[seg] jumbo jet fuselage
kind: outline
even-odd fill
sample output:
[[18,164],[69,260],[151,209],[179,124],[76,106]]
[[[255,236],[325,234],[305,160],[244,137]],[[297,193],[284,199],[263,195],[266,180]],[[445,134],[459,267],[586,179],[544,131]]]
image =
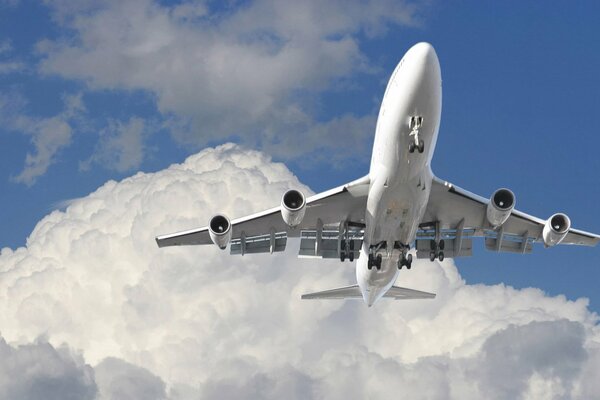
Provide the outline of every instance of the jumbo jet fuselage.
[[[369,175],[370,185],[365,216],[365,230],[361,254],[356,264],[356,277],[365,302],[370,306],[383,296],[396,280],[399,273],[398,260],[405,255],[409,244],[414,242],[419,224],[423,217],[428,202],[433,175],[430,164],[434,151],[440,123],[442,95],[442,82],[439,61],[433,47],[426,43],[419,43],[412,47],[398,64],[389,80],[383,99],[378,117]],[[368,259],[381,256],[380,268],[373,268]]]
[[530,253],[534,243],[542,243],[547,247],[563,244],[593,246],[600,244],[600,235],[571,228],[570,218],[565,213],[555,213],[547,219],[542,219],[515,209],[515,195],[504,187],[495,191],[489,200],[434,176],[431,167],[440,123],[442,94],[440,65],[434,49],[428,43],[419,43],[410,49],[396,67],[386,88],[378,118],[369,175],[307,198],[298,190],[292,188],[283,194],[280,206],[229,221],[223,214],[214,215],[205,227],[158,236],[156,240],[159,247],[169,246],[214,244],[223,250],[231,243],[231,254],[273,253],[284,250],[289,237],[300,237],[299,257],[336,258],[353,261],[359,256],[356,265],[357,284],[302,295],[301,299],[335,299],[362,298],[369,307],[383,297],[397,299],[432,299],[436,294],[393,285],[401,269],[411,269],[413,254],[408,247],[414,243],[419,259],[429,255],[430,261],[471,255],[473,237],[484,237],[486,249],[499,252]]

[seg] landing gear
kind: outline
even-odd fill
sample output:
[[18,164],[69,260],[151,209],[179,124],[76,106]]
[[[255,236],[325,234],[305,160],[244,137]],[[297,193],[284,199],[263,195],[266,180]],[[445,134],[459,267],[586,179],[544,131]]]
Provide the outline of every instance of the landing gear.
[[412,254],[407,254],[409,255],[403,254],[401,258],[398,262],[398,269],[400,270],[403,268],[402,267],[406,266],[406,268],[410,270],[412,266]]
[[381,269],[382,257],[379,253],[377,256],[373,256],[373,254],[369,254],[368,262],[367,266],[370,271],[374,266],[379,270]]
[[412,265],[412,260],[413,258],[411,254],[408,254],[410,247],[399,242],[396,242],[394,247],[395,249],[399,249],[401,251],[401,255],[398,261],[397,265],[399,270],[400,270],[404,267],[408,268],[406,269],[411,269]]
[[414,139],[409,143],[408,151],[409,149],[409,153],[414,153],[416,148],[420,153],[424,153],[424,141],[419,138],[419,131],[422,125],[423,121],[423,117],[419,116],[411,116],[409,123],[409,127],[411,131],[409,135]]
[[342,250],[340,252],[340,261],[344,262],[346,260],[346,256],[350,260],[348,261],[353,262],[355,257],[354,250],[355,247],[354,240],[342,240],[341,246]]
[[430,256],[430,261],[435,261],[436,257],[440,262],[444,260],[444,252],[443,252],[445,245],[445,243],[443,239],[438,242],[435,241],[437,240],[432,239],[430,243],[430,249],[431,247]]

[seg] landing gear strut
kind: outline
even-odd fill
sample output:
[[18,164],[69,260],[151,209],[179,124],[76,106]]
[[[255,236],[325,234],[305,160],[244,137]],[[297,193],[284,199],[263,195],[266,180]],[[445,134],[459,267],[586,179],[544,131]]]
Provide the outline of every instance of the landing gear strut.
[[370,271],[374,266],[375,268],[376,266],[377,270],[381,270],[382,259],[382,255],[381,254],[377,254],[380,249],[385,249],[386,246],[386,242],[382,242],[377,245],[371,247],[369,252],[368,259],[367,267]]
[[436,240],[432,239],[430,243],[430,249],[431,247],[430,256],[430,261],[435,261],[436,257],[440,262],[444,260],[444,252],[443,252],[445,245],[444,240],[439,240],[439,242],[436,242]]
[[423,117],[419,116],[411,116],[409,123],[409,127],[411,131],[409,135],[414,139],[409,143],[408,151],[409,149],[409,153],[414,153],[416,148],[419,152],[419,153],[423,153],[424,149],[424,141],[419,138],[419,131],[422,125]]
[[406,266],[407,269],[411,269],[412,265],[412,254],[408,254],[410,247],[397,242],[395,246],[395,248],[400,249],[402,253],[401,257],[398,261],[398,269],[401,271],[402,267]]
[[375,256],[371,253],[370,252],[368,260],[368,264],[367,266],[370,271],[375,266],[377,270],[381,270],[382,257],[380,253],[376,256]]

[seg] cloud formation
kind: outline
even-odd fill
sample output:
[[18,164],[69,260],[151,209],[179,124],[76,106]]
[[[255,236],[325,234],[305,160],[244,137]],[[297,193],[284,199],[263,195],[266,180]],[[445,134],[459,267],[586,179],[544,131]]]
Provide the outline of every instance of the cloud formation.
[[[372,71],[373,67],[360,49],[361,41],[386,32],[390,26],[416,24],[416,6],[408,3],[388,0],[282,2],[270,0],[260,0],[232,7],[199,1],[184,2],[169,7],[150,0],[82,2],[47,1],[57,22],[68,34],[57,40],[44,40],[37,46],[43,56],[40,66],[41,72],[84,81],[91,90],[102,89],[141,90],[155,96],[158,109],[165,119],[165,125],[179,143],[201,146],[212,141],[222,142],[226,138],[235,138],[252,147],[269,148],[272,154],[288,158],[307,154],[323,146],[335,148],[348,139],[345,131],[328,131],[328,136],[335,139],[334,143],[302,140],[312,132],[326,129],[336,122],[319,120],[313,111],[315,102],[323,92],[347,83],[355,74]],[[361,139],[372,137],[374,124],[363,124],[373,110],[366,110],[363,116],[348,114],[338,116],[353,133],[361,129]],[[353,140],[347,147],[353,152],[357,143]]]
[[99,164],[109,169],[113,169],[119,172],[131,171],[140,167],[146,155],[146,151],[144,142],[144,138],[150,131],[146,122],[142,119],[138,117],[132,117],[127,122],[115,121],[109,121],[108,127],[101,132],[99,141],[92,156],[84,161],[80,162],[80,169],[87,170],[91,167],[91,164]]
[[519,290],[501,285],[466,285],[451,259],[443,262],[416,261],[412,270],[401,273],[399,284],[438,293],[434,301],[381,302],[369,309],[362,302],[300,301],[300,293],[353,283],[353,264],[295,259],[297,242],[290,243],[286,254],[231,257],[212,246],[157,249],[154,235],[204,225],[213,214],[221,210],[233,218],[275,205],[286,188],[295,187],[310,193],[283,164],[273,162],[264,154],[229,144],[201,152],[154,174],[139,173],[120,182],[110,181],[85,198],[74,200],[64,212],[55,211],[40,221],[23,248],[0,251],[0,332],[8,344],[1,342],[0,353],[15,354],[29,348],[27,363],[38,366],[35,374],[20,378],[18,364],[0,361],[0,394],[45,382],[57,365],[63,373],[56,375],[91,398],[215,398],[382,399],[400,395],[413,398],[510,399],[595,399],[600,392],[596,378],[600,372],[600,334],[597,315],[589,311],[586,299],[569,301],[562,296],[550,297],[534,288]]
[[15,182],[23,183],[29,186],[33,185],[40,176],[44,175],[50,166],[57,161],[57,157],[60,151],[71,143],[73,132],[72,124],[74,120],[78,118],[85,109],[82,101],[81,94],[69,95],[63,98],[65,104],[63,111],[53,116],[45,117],[34,117],[25,112],[25,100],[19,95],[14,93],[10,94],[0,93],[0,121],[7,130],[22,132],[29,136],[36,151],[26,154],[24,169],[16,176],[12,178]]

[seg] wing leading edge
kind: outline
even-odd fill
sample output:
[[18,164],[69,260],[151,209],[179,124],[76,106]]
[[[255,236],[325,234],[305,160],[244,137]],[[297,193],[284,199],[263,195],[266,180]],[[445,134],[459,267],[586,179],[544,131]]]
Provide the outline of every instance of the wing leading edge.
[[[238,238],[243,234],[247,237],[264,235],[273,232],[286,232],[289,237],[295,237],[300,236],[300,230],[316,228],[318,220],[324,225],[331,224],[338,224],[342,221],[364,222],[364,215],[370,182],[369,177],[366,176],[347,184],[309,197],[306,202],[306,212],[302,223],[297,227],[293,229],[286,225],[281,216],[281,207],[276,207],[232,221],[232,238]],[[199,229],[194,229],[156,237],[156,241],[159,247],[190,245],[201,245],[212,244],[207,226]]]
[[[488,239],[500,241],[507,238],[514,242],[523,242],[522,250],[526,253],[528,243],[543,242],[542,231],[546,221],[517,210],[513,210],[510,216],[502,226],[501,232],[494,229],[486,220],[486,208],[489,200],[435,177],[434,176],[429,201],[423,221],[439,221],[441,227],[468,232],[472,236],[486,237]],[[591,246],[597,245],[600,240],[599,235],[571,228],[560,244],[565,244]]]

